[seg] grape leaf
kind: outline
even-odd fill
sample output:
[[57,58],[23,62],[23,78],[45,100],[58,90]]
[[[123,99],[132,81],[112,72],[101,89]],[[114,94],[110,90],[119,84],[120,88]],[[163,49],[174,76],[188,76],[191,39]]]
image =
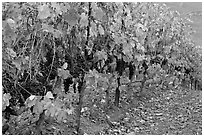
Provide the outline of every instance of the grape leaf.
[[62,101],[60,98],[56,98],[55,102],[53,103],[55,107],[60,108],[62,108],[64,105],[63,99]]
[[66,79],[71,76],[71,75],[69,70],[65,70],[60,68],[58,68],[58,76],[64,78],[62,79]]
[[97,81],[97,88],[104,90],[106,90],[108,87],[108,79],[105,77],[100,76]]
[[125,54],[127,55],[123,56],[123,60],[126,62],[131,62],[133,58],[132,54]]
[[13,19],[9,18],[10,19],[6,19],[8,20],[6,21],[9,25],[11,28],[15,28],[16,27],[16,23]]
[[87,27],[88,25],[88,16],[84,13],[82,13],[80,17],[81,17],[80,22],[81,27]]
[[103,50],[101,51],[97,51],[94,55],[94,57],[98,59],[99,60],[107,60],[108,57],[106,52]]
[[14,58],[15,57],[17,56],[16,52],[11,48],[7,47],[7,52],[10,56]]
[[96,87],[96,82],[95,77],[91,76],[93,77],[88,76],[87,78],[86,76],[86,82],[88,88],[90,86],[93,87],[91,86]]
[[59,112],[57,116],[57,121],[60,121],[58,122],[65,120],[67,117],[67,112],[63,110],[59,111]]
[[57,108],[55,106],[51,106],[53,107],[50,107],[49,112],[50,110],[50,116],[53,117],[54,117],[56,112],[57,112]]
[[70,12],[65,13],[63,17],[65,21],[67,21],[68,22],[70,26],[75,26],[73,25],[77,24],[79,17],[78,13],[77,12],[74,8],[72,8],[68,11]]
[[57,109],[55,105],[51,103],[49,106],[49,108],[48,106],[46,110],[45,111],[45,115],[48,116],[54,117],[57,111]]
[[136,61],[140,61],[139,62],[144,60],[145,59],[145,55],[143,55],[137,54],[139,55],[135,55],[135,58],[138,60]]
[[50,16],[51,16],[50,10],[48,6],[45,4],[43,5],[38,6],[38,13],[39,11],[38,18],[41,19],[45,19]]
[[7,38],[11,38],[13,41],[15,39],[16,35],[14,31],[7,22],[6,24],[2,24],[4,25],[3,29],[5,37]]
[[136,25],[136,26],[138,30],[137,31],[141,33],[148,30],[147,27],[140,23],[139,23],[137,24]]
[[8,105],[9,107],[9,101],[11,98],[10,93],[5,93],[4,95],[3,93],[3,97],[2,104],[3,102],[2,106],[2,110],[5,110]]
[[60,94],[62,91],[61,87],[55,87],[53,91],[54,94]]
[[57,14],[61,14],[61,13],[66,10],[64,10],[64,6],[63,6],[59,3],[55,2],[51,2],[51,6],[55,11]]
[[34,100],[36,96],[34,95],[31,95],[29,98],[32,102],[33,98]]
[[100,35],[104,35],[104,30],[101,24],[100,26],[99,24],[98,29]]
[[21,66],[22,60],[23,59],[19,58],[14,60],[13,59],[12,64],[16,66],[15,67],[19,70],[23,69],[22,68]]
[[50,99],[50,98],[53,99],[54,98],[52,92],[48,91],[45,96],[46,97]]
[[42,113],[44,109],[43,104],[42,102],[36,101],[36,103],[33,108],[33,113],[37,114],[41,114]]
[[42,26],[43,31],[49,32],[52,33],[55,38],[60,38],[62,35],[63,34],[60,30],[54,29],[52,25],[49,25],[45,23],[43,23]]
[[43,31],[49,32],[53,32],[53,27],[52,26],[45,23],[43,23],[42,26]]
[[95,14],[93,15],[97,20],[102,21],[104,14],[103,10],[100,8],[96,8],[93,13]]
[[123,46],[123,53],[126,55],[128,55],[132,53],[132,46],[129,44],[125,43]]
[[142,51],[145,52],[145,50],[144,46],[143,46],[139,43],[137,43],[137,49]]
[[37,101],[38,103],[42,97],[40,96],[31,95],[30,97],[26,99],[25,104],[26,105],[28,106],[26,107],[31,107],[35,105]]
[[88,87],[91,88],[88,86],[95,87],[97,86],[97,79],[100,77],[97,71],[97,70],[94,69],[93,72],[91,69],[88,74],[85,75],[85,80]]
[[97,28],[95,23],[91,22],[90,35],[91,36],[97,36]]
[[74,108],[72,106],[70,109],[66,109],[63,111],[67,112],[68,116],[69,115],[73,114],[74,110]]
[[49,108],[52,103],[52,101],[48,98],[45,96],[43,100],[41,102],[43,105],[44,110],[45,109]]
[[55,29],[54,28],[52,32],[54,37],[56,38],[60,38],[63,34],[60,30]]

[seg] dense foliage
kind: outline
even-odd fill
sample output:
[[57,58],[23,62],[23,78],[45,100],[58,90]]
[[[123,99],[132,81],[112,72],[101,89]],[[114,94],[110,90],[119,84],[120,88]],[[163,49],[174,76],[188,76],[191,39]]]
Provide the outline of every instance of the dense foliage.
[[[129,104],[126,109],[130,108],[132,102],[139,94],[148,89],[158,86],[162,89],[172,88],[173,89],[185,83],[190,88],[197,89],[201,89],[202,78],[201,71],[201,48],[192,41],[191,36],[193,32],[184,19],[180,18],[179,13],[169,10],[165,5],[150,3],[62,3],[55,2],[51,3],[3,3],[2,12],[3,25],[2,38],[2,53],[3,107],[3,133],[9,130],[8,134],[42,134],[41,126],[44,121],[49,118],[53,118],[58,122],[65,123],[76,129],[76,134],[82,134],[80,130],[81,118],[82,114],[90,116],[97,112],[99,121],[105,121],[112,127],[114,124],[111,119],[110,112],[111,107],[117,108],[121,106],[120,99],[125,97]],[[29,130],[23,130],[29,126],[34,127]],[[11,117],[6,114],[12,111]]]

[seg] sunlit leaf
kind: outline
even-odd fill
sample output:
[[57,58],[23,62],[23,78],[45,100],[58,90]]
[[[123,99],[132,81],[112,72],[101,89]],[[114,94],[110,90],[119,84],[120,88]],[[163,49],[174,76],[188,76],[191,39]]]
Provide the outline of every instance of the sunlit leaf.
[[81,112],[84,112],[88,110],[88,107],[83,107],[81,110]]
[[144,60],[145,59],[145,55],[135,55],[135,56],[137,60],[138,62],[139,60],[139,62]]
[[11,97],[10,93],[5,93],[4,95],[3,93],[2,104],[2,110],[5,110],[8,105],[9,107],[9,101],[11,98]]
[[37,96],[33,95],[32,95],[28,98],[31,100],[32,100]]
[[46,97],[50,99],[50,98],[53,99],[54,98],[52,92],[48,91],[45,96]]
[[13,19],[9,18],[10,19],[6,19],[8,20],[6,21],[9,25],[11,28],[15,28],[16,27],[16,23]]
[[63,69],[67,69],[68,65],[68,64],[69,63],[65,62],[62,67]]
[[142,46],[139,42],[137,45],[137,49],[142,51],[145,52],[145,50],[144,46]]
[[81,27],[85,27],[88,26],[88,16],[84,13],[82,13],[80,17],[81,17],[80,22]]
[[62,7],[59,3],[55,2],[51,2],[51,7],[53,7],[53,8],[57,14],[61,14],[63,10],[62,11]]
[[21,59],[17,59],[15,60],[14,61],[13,59],[12,64],[14,64],[17,69],[20,70],[21,70],[21,64],[22,60]]
[[66,111],[68,115],[74,114],[73,113],[74,109],[68,109],[64,110]]
[[139,23],[135,26],[137,26],[139,32],[143,31],[147,31],[147,27],[142,24]]
[[92,22],[91,25],[90,32],[90,36],[97,36],[97,29],[96,24]]
[[123,47],[123,52],[126,56],[126,54],[131,54],[132,52],[132,46],[128,44],[125,44]]
[[49,5],[43,4],[45,5],[40,5],[38,8],[38,13],[39,11],[38,16],[38,18],[41,19],[45,19],[50,16],[51,16],[50,10],[48,6]]
[[104,35],[104,30],[102,26],[100,25],[99,24],[98,31],[99,29],[99,34],[102,35]]
[[38,103],[42,97],[40,96],[31,95],[30,97],[26,99],[25,104],[26,105],[28,106],[26,107],[31,107],[36,105],[37,101]]
[[7,52],[10,56],[14,58],[15,56],[16,58],[16,52],[11,48],[7,48]]

